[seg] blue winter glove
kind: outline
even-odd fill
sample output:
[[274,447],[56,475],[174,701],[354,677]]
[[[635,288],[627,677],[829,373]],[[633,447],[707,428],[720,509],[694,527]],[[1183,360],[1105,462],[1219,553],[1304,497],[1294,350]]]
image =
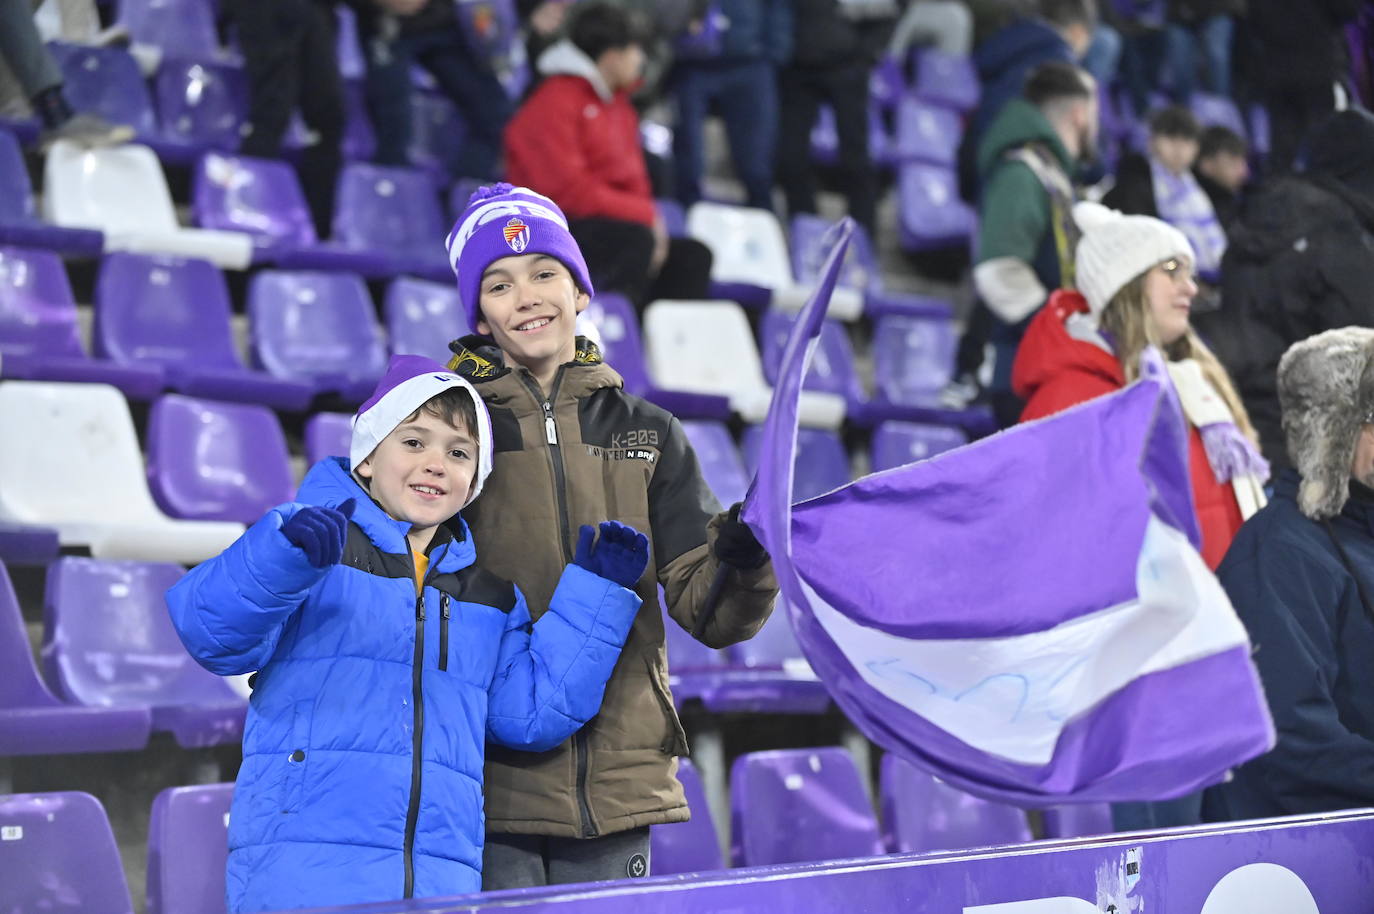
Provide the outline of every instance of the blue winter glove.
[[646,537],[630,526],[609,520],[600,523],[600,538],[593,544],[596,532],[591,525],[582,525],[573,563],[593,573],[630,589],[642,575],[647,564],[649,555],[649,545]]
[[302,550],[313,567],[324,568],[339,562],[342,557],[347,535],[348,522],[356,506],[356,500],[351,498],[340,504],[337,509],[323,506],[305,506],[283,524],[281,531],[288,541]]

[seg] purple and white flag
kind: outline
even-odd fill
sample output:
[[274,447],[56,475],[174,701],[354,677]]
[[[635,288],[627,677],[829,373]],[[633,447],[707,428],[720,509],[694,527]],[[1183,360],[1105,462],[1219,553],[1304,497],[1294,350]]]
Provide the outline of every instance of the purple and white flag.
[[1182,795],[1220,781],[1227,770],[1269,749],[1276,738],[1243,628],[1218,582],[1198,555],[1187,466],[1187,426],[1160,366],[1120,392],[923,461],[872,475],[795,507],[790,502],[798,403],[808,350],[814,346],[852,227],[838,225],[819,287],[791,332],[763,433],[757,474],[743,514],[769,551],[803,652],[840,707],[871,740],[963,790],[989,799],[1036,807],[1062,801],[1158,800]]

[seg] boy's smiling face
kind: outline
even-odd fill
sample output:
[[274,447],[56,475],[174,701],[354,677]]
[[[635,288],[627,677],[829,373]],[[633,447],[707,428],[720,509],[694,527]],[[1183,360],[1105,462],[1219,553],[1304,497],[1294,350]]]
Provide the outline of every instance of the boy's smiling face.
[[491,263],[484,272],[480,284],[480,316],[475,329],[480,333],[492,337],[507,359],[528,368],[537,378],[551,376],[556,368],[572,359],[575,352],[575,316],[587,307],[590,298],[578,289],[571,273],[557,258],[544,254],[527,254],[501,258]]
[[427,547],[437,526],[456,514],[467,500],[478,466],[478,443],[472,433],[462,425],[455,427],[424,408],[394,429],[356,469],[357,475],[370,482],[370,494],[393,519],[412,524],[408,537],[412,548],[422,552]]

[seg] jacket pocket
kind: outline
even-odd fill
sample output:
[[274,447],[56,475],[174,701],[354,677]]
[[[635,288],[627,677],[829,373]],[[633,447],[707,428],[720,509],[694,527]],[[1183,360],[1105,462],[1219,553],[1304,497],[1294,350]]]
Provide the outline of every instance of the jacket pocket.
[[667,681],[666,672],[662,664],[655,663],[652,657],[645,656],[645,661],[648,668],[648,677],[651,688],[662,709],[666,726],[660,749],[666,756],[685,756],[689,754],[686,735],[675,708]]
[[310,741],[311,722],[313,714],[313,700],[294,702],[292,716],[291,743],[285,760],[286,772],[284,779],[281,808],[281,812],[293,812],[299,809],[303,799],[306,776],[311,754]]

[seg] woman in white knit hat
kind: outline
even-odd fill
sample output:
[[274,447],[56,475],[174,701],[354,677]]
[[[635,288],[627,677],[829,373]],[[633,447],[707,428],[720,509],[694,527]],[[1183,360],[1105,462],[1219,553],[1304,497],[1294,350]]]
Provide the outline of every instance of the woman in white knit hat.
[[1095,203],[1079,203],[1073,213],[1083,234],[1076,249],[1076,291],[1057,291],[1033,321],[1021,345],[1013,369],[1013,388],[1027,402],[1021,421],[1037,419],[1123,387],[1138,378],[1140,354],[1150,344],[1163,352],[1190,427],[1190,466],[1194,505],[1203,537],[1201,556],[1215,570],[1243,521],[1265,504],[1262,485],[1269,468],[1259,453],[1255,431],[1225,369],[1190,326],[1189,316],[1196,293],[1193,250],[1185,236],[1169,224],[1148,216],[1126,216]]

